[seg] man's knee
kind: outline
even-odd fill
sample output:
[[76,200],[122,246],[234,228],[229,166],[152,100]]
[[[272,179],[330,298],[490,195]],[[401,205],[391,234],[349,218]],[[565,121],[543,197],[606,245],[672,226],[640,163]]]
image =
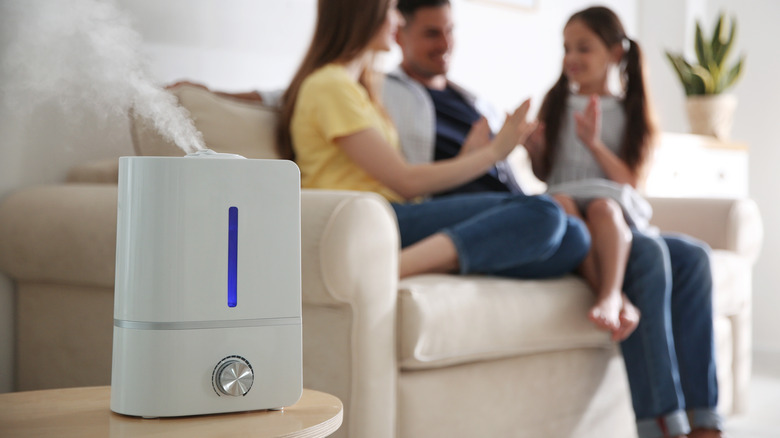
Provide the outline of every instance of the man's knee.
[[710,249],[705,243],[691,238],[679,236],[665,236],[664,239],[669,251],[671,263],[673,269],[691,280],[703,285],[711,284],[712,280],[711,268]]
[[646,235],[638,232],[634,232],[624,280],[624,289],[630,296],[645,290],[662,290],[667,287],[671,279],[668,250],[663,240],[659,237]]
[[664,242],[660,237],[652,236],[637,232],[634,232],[632,241],[630,259],[634,259],[638,262],[643,262],[648,263],[669,258],[668,257],[668,250]]

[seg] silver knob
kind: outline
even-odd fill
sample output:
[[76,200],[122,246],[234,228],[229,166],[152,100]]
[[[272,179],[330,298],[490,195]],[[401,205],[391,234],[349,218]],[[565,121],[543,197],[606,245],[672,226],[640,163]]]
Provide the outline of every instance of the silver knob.
[[251,388],[254,378],[253,369],[247,360],[238,356],[230,356],[222,360],[215,368],[213,375],[213,384],[219,395],[237,396],[237,397],[246,395]]

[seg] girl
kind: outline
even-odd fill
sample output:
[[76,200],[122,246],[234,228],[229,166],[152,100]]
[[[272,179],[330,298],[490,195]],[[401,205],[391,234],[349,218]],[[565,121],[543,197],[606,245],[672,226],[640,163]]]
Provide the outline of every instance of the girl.
[[[657,236],[643,232],[649,219],[649,207],[635,190],[641,180],[655,131],[643,78],[641,53],[637,43],[628,38],[617,16],[606,7],[592,7],[574,14],[565,25],[563,73],[546,96],[540,111],[540,126],[528,145],[535,173],[547,182],[561,204],[571,214],[583,214],[593,237],[593,249],[580,270],[597,291],[598,299],[590,314],[598,325],[611,330],[621,341],[640,437],[682,436],[699,437],[720,437],[721,421],[715,411],[717,403],[717,383],[713,358],[711,277],[706,247],[681,237]],[[611,96],[608,85],[609,70],[618,68],[623,87],[623,96]],[[633,308],[629,299],[635,303],[642,315],[641,321],[625,320],[625,313]],[[689,409],[693,424],[692,432],[685,409]],[[636,328],[636,332],[629,337],[624,331]]]
[[[623,340],[637,324],[638,314],[622,295],[621,288],[631,242],[631,234],[626,220],[641,228],[646,228],[651,209],[634,189],[640,180],[655,132],[643,79],[638,45],[628,42],[616,17],[617,32],[597,34],[581,17],[586,15],[607,14],[607,8],[592,8],[574,15],[564,28],[564,50],[563,71],[558,81],[546,96],[540,111],[541,127],[527,144],[536,176],[548,183],[549,190],[568,214],[584,218],[593,238],[593,246],[579,270],[597,294],[597,300],[589,315],[597,326],[612,331],[615,340]],[[625,97],[622,102],[609,94],[608,73],[617,68],[626,86]]]
[[502,129],[487,145],[449,160],[430,164],[412,165],[405,162],[399,150],[396,132],[378,100],[377,76],[372,67],[375,52],[390,50],[399,21],[394,0],[319,0],[316,29],[309,49],[283,98],[279,134],[280,151],[283,157],[294,158],[299,166],[303,187],[370,191],[377,192],[389,200],[397,216],[401,238],[400,276],[434,272],[475,272],[520,277],[538,277],[564,274],[579,264],[587,251],[588,236],[581,223],[568,222],[562,211],[550,199],[506,194],[487,194],[456,196],[418,202],[420,197],[462,184],[483,174],[527,137],[534,127],[525,121],[530,102],[525,102],[508,116]]

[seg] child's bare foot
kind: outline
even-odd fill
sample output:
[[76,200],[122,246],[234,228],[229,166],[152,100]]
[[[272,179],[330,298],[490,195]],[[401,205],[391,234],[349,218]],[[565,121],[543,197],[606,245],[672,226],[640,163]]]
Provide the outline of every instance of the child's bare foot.
[[639,322],[641,315],[639,310],[631,303],[627,297],[623,294],[621,298],[622,305],[619,316],[620,326],[612,332],[612,340],[619,342],[625,340],[636,328]]
[[622,300],[620,292],[608,294],[602,298],[599,299],[589,312],[588,317],[598,328],[608,331],[614,331],[619,329],[620,325],[620,314],[622,306]]

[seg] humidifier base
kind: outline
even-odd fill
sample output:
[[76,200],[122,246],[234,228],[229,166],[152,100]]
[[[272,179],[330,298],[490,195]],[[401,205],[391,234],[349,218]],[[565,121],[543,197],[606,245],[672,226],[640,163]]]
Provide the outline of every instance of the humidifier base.
[[179,323],[173,328],[159,328],[163,324],[115,321],[114,342],[115,350],[112,377],[111,410],[121,414],[144,417],[170,417],[280,408],[295,404],[300,397],[302,389],[302,370],[294,364],[301,364],[301,329],[300,318],[279,318],[272,321],[243,321],[250,326],[214,328],[219,322],[208,321],[205,328],[193,328],[197,323]]

